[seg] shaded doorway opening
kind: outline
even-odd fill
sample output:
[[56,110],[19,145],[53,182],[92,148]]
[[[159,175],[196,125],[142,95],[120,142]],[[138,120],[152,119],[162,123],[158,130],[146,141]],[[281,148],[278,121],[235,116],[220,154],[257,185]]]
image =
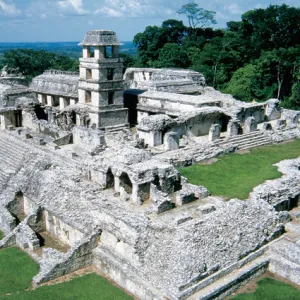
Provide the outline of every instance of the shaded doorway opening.
[[123,172],[120,177],[120,186],[124,188],[124,189],[128,194],[132,194],[132,183],[128,175],[129,174],[127,174]]
[[109,168],[106,174],[106,188],[112,188],[114,187],[115,179],[114,181],[114,176],[110,168]]

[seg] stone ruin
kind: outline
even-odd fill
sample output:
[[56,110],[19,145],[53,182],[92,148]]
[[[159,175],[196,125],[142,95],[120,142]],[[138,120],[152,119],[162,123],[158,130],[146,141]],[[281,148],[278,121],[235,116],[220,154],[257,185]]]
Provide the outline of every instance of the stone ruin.
[[[300,191],[300,159],[286,160],[277,165],[284,175],[280,179],[269,181],[255,188],[246,200],[232,199],[228,201],[211,195],[205,187],[189,184],[176,168],[206,161],[225,153],[300,138],[299,112],[279,108],[277,99],[262,103],[244,103],[206,86],[203,74],[187,70],[127,69],[123,77],[123,65],[118,53],[120,44],[114,32],[106,30],[89,31],[82,42],[83,56],[80,60],[80,73],[49,70],[34,79],[29,87],[22,82],[22,78],[1,76],[0,83],[0,229],[5,233],[0,248],[17,245],[26,250],[40,265],[40,272],[32,281],[38,285],[92,264],[103,274],[141,299],[221,299],[268,270],[300,285],[300,259],[292,253],[300,253],[299,211],[292,209],[298,206]],[[52,248],[44,247],[48,235],[55,241]]]

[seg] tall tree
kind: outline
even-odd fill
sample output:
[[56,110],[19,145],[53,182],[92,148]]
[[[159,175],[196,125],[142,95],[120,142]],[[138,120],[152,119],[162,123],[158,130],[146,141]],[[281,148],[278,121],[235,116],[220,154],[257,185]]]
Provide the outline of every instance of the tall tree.
[[195,3],[190,3],[183,5],[177,12],[178,14],[182,14],[186,16],[188,18],[189,26],[194,30],[198,27],[202,28],[211,25],[216,24],[215,15],[216,13],[212,11],[209,11],[199,7],[199,5]]

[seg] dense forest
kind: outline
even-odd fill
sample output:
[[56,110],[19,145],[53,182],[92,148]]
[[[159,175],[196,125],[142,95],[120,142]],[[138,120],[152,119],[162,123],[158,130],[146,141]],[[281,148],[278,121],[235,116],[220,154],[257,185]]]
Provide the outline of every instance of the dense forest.
[[[137,52],[127,43],[121,54],[124,59],[124,67],[188,68],[201,72],[205,75],[207,84],[223,92],[228,93],[243,101],[262,101],[272,98],[279,98],[282,102],[282,107],[300,109],[300,9],[284,5],[271,5],[265,9],[257,9],[248,11],[241,16],[241,21],[228,21],[226,29],[214,29],[210,27],[216,23],[215,12],[204,10],[194,3],[189,3],[181,7],[177,13],[187,18],[188,27],[181,20],[171,19],[164,21],[161,26],[149,26],[142,32],[135,35],[133,42]],[[41,73],[45,70],[53,68],[63,70],[78,71],[78,48],[68,44],[68,53],[63,53],[60,47],[57,53],[48,52],[44,50],[20,49],[14,49],[3,52],[2,63],[13,69],[17,69],[29,79]]]
[[271,5],[266,9],[259,9],[251,10],[243,14],[240,21],[232,21],[227,23],[227,28],[222,30],[208,27],[216,23],[214,12],[204,10],[194,3],[184,5],[184,6],[177,12],[187,17],[189,26],[185,26],[182,21],[171,19],[164,21],[161,26],[148,26],[145,30],[134,37],[134,44],[137,48],[137,53],[135,65],[139,67],[154,67],[189,68],[201,72],[205,75],[208,84],[223,92],[233,94],[236,98],[246,101],[262,101],[271,98],[281,99],[283,107],[300,109],[300,9],[283,5]]

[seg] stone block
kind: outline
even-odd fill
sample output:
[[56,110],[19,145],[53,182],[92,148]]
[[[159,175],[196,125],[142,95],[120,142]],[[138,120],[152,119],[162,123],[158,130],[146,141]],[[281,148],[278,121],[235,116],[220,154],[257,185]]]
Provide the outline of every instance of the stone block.
[[175,133],[177,132],[167,132],[164,137],[164,149],[167,151],[173,150],[177,150],[179,147],[179,139],[177,134]]
[[244,133],[248,133],[253,132],[257,130],[257,123],[254,117],[250,117],[246,119],[244,126]]
[[227,133],[228,137],[232,137],[237,135],[239,134],[240,122],[237,120],[232,120],[228,123],[227,128]]
[[9,131],[13,131],[14,130],[14,126],[13,125],[9,125],[8,127],[7,125],[7,130]]
[[209,141],[214,141],[220,139],[221,130],[221,126],[218,124],[214,124],[210,127],[209,136]]
[[265,114],[267,118],[267,120],[275,120],[280,118],[281,116],[281,111],[282,111],[279,105],[280,101],[277,99],[271,99],[267,101],[266,109],[265,110]]
[[44,139],[39,137],[33,137],[33,140],[35,144],[40,145],[45,145]]

